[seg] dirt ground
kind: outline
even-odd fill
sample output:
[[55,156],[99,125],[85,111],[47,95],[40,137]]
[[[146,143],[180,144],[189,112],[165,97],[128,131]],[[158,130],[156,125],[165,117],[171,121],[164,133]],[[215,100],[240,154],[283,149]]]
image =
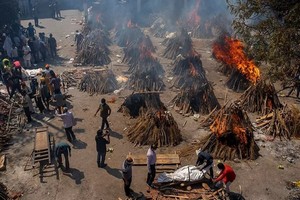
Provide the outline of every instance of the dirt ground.
[[[97,96],[91,96],[86,93],[79,92],[76,88],[69,88],[68,93],[72,95],[69,103],[78,123],[74,130],[78,140],[73,147],[70,161],[71,173],[64,173],[59,169],[59,180],[54,176],[43,177],[43,182],[41,183],[38,174],[38,169],[24,171],[24,167],[28,160],[33,148],[34,137],[33,128],[42,125],[48,125],[50,133],[54,136],[57,142],[66,140],[61,120],[57,118],[48,121],[37,115],[33,127],[28,127],[20,134],[14,135],[13,144],[10,149],[4,152],[7,156],[7,170],[1,173],[1,180],[7,185],[9,189],[23,193],[23,200],[55,200],[66,199],[70,200],[89,199],[117,200],[119,197],[125,199],[122,180],[119,169],[128,152],[145,154],[148,147],[135,147],[125,138],[124,129],[133,122],[117,111],[124,99],[131,91],[124,90],[118,95],[112,94]],[[238,193],[241,191],[246,200],[276,200],[285,199],[289,192],[286,188],[286,181],[295,181],[300,180],[299,141],[295,140],[288,142],[259,142],[261,157],[253,161],[229,162],[237,173],[237,178],[231,186],[231,190]],[[45,28],[37,28],[37,32],[53,33],[58,42],[59,50],[59,59],[49,61],[55,71],[60,72],[74,67],[68,61],[75,56],[74,35],[75,30],[80,28],[81,12],[73,10],[62,11],[64,19],[60,20],[46,19],[41,19],[41,24]],[[107,153],[107,167],[103,169],[98,168],[96,163],[95,134],[100,125],[99,117],[93,116],[102,97],[109,99],[116,96],[117,101],[110,105],[112,109],[112,114],[109,119],[112,130],[110,147],[114,148],[113,153]],[[203,65],[206,71],[208,80],[215,84],[214,90],[219,102],[223,105],[226,95],[229,100],[236,100],[241,94],[233,92],[224,86],[224,81],[226,77],[216,71],[218,64],[211,56],[210,40],[194,40],[194,45],[197,51],[202,54]],[[179,146],[160,148],[158,152],[172,152],[209,133],[199,127],[199,122],[190,117],[185,117],[170,109],[181,130],[184,140]],[[169,89],[170,85],[167,78],[172,76],[171,71],[170,60],[161,57],[164,47],[159,43],[163,40],[151,37],[158,50],[156,54],[166,71],[165,81],[166,89],[161,95],[161,99],[166,105],[177,93]],[[146,193],[146,167],[134,166],[132,188],[137,193]],[[124,75],[129,66],[118,63],[118,55],[123,55],[122,49],[113,44],[111,57],[113,61],[109,66],[117,75]],[[181,158],[182,166],[195,163],[196,157]],[[282,103],[295,104],[299,107],[299,102],[292,98],[281,98]],[[294,163],[289,163],[287,157],[291,156],[293,150]],[[284,169],[278,169],[279,164],[284,165]],[[250,114],[250,119],[255,119],[255,115]],[[29,21],[22,21],[26,27]],[[186,126],[182,126],[186,120]]]

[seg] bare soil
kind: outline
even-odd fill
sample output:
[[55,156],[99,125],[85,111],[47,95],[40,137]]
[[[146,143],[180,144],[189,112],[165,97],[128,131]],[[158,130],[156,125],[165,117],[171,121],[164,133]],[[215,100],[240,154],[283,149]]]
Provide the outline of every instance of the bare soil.
[[[70,161],[71,168],[70,173],[65,173],[59,170],[59,180],[53,175],[44,178],[41,184],[38,173],[38,168],[24,172],[24,167],[28,160],[33,149],[34,136],[33,128],[42,125],[48,125],[50,133],[54,136],[57,142],[66,140],[61,120],[55,118],[49,121],[43,120],[41,116],[35,115],[36,121],[32,127],[28,127],[20,134],[14,135],[13,144],[10,149],[4,152],[7,156],[7,170],[1,173],[1,180],[7,185],[10,190],[22,192],[24,200],[85,199],[91,199],[115,200],[119,198],[125,199],[122,180],[119,169],[128,152],[139,154],[145,154],[148,147],[135,147],[128,142],[123,130],[135,121],[125,117],[117,111],[126,96],[133,91],[124,90],[118,95],[113,94],[94,96],[81,92],[76,88],[69,88],[68,93],[72,95],[69,104],[77,120],[77,126],[73,129],[79,141],[73,146]],[[291,141],[260,142],[261,149],[260,151],[261,157],[254,161],[228,162],[236,170],[237,178],[231,186],[231,190],[238,193],[242,192],[245,199],[250,200],[275,200],[285,199],[289,192],[286,188],[286,181],[295,181],[300,180],[300,170],[299,151],[300,142],[296,140]],[[58,42],[59,50],[59,59],[48,60],[55,72],[61,72],[66,69],[74,68],[68,61],[75,56],[74,35],[75,30],[80,28],[81,13],[74,10],[62,11],[63,19],[59,21],[51,19],[41,19],[41,24],[45,28],[37,28],[37,32],[53,33]],[[117,101],[110,105],[113,112],[109,119],[112,130],[110,147],[114,148],[113,152],[107,154],[107,167],[103,169],[98,168],[96,163],[95,134],[100,125],[100,118],[93,116],[102,97],[109,99],[116,97]],[[227,78],[216,71],[219,64],[211,57],[211,40],[194,39],[194,45],[196,49],[202,56],[203,65],[206,71],[208,80],[215,84],[214,91],[220,103],[224,104],[226,95],[228,100],[235,100],[242,94],[228,90],[224,84]],[[205,136],[209,132],[201,128],[199,122],[190,117],[184,117],[169,108],[180,127],[184,140],[179,146],[159,148],[157,152],[173,152],[193,141]],[[177,93],[169,89],[171,85],[166,77],[171,77],[171,60],[161,57],[164,47],[160,43],[163,39],[151,38],[157,49],[156,55],[166,70],[165,80],[166,90],[161,95],[161,99],[166,105]],[[146,167],[137,166],[133,168],[133,176],[132,189],[136,192],[146,193]],[[123,56],[122,49],[113,44],[111,57],[113,61],[108,67],[113,70],[116,75],[124,75],[129,66],[119,63],[117,55]],[[286,158],[291,155],[289,150],[285,157],[280,153],[283,147],[293,150],[298,149],[294,154],[294,163],[288,162]],[[187,158],[181,158],[182,166],[195,163],[196,156]],[[282,103],[295,104],[299,107],[299,102],[292,98],[281,97]],[[251,119],[255,120],[256,114],[249,114]],[[25,27],[29,20],[21,22]],[[283,165],[285,169],[278,169],[278,165]]]

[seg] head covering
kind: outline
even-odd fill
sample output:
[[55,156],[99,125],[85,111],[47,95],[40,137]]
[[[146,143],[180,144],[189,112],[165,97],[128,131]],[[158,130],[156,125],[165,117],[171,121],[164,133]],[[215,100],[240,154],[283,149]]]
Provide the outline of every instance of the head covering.
[[21,65],[20,61],[14,61],[13,63],[15,68],[21,68]]

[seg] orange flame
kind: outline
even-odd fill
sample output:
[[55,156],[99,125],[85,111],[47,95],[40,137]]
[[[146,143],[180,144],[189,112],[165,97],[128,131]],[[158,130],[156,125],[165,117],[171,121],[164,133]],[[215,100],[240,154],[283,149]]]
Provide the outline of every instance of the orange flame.
[[219,137],[228,132],[228,131],[232,131],[240,140],[241,143],[246,144],[248,143],[247,139],[246,128],[243,127],[241,121],[241,120],[238,115],[234,114],[231,114],[230,118],[221,117],[223,116],[217,118],[210,127],[210,130],[218,136],[216,137]]
[[201,0],[197,0],[196,2],[196,6],[195,7],[191,12],[189,17],[188,24],[193,25],[191,26],[196,26],[200,25],[200,23],[201,19],[199,15],[197,14],[199,9]]
[[239,72],[245,75],[247,79],[253,83],[255,83],[259,80],[260,76],[260,72],[258,68],[254,63],[253,61],[248,59],[244,52],[244,47],[242,43],[242,42],[237,39],[234,39],[227,36],[225,36],[225,40],[223,45],[216,43],[213,44],[213,53],[216,59],[231,67],[237,68]]
[[190,72],[192,76],[197,76],[198,74],[198,73],[195,67],[192,63],[189,64],[190,70]]

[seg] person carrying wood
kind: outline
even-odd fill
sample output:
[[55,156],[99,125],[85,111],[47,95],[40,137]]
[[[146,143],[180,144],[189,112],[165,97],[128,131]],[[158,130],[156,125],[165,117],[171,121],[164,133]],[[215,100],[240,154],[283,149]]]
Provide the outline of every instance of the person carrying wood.
[[69,160],[68,156],[72,157],[71,156],[71,150],[70,145],[64,142],[60,142],[55,145],[55,156],[57,159],[57,161],[59,165],[59,167],[63,166],[62,163],[62,153],[64,156],[65,160],[65,164],[66,170],[69,170]]
[[[203,170],[205,170],[205,172],[209,170],[210,170],[210,177],[212,178],[214,177],[213,170],[213,158],[209,153],[205,151],[201,151],[201,150],[200,148],[197,152],[197,154],[198,158],[196,162],[196,166],[198,166],[198,169]],[[204,163],[205,161],[205,164],[202,168],[202,166]]]
[[236,176],[235,172],[233,170],[229,165],[221,163],[220,162],[217,166],[220,171],[221,169],[221,171],[219,175],[216,179],[213,179],[213,182],[217,184],[215,186],[218,188],[225,187],[226,192],[228,193],[230,192],[229,187],[234,180],[235,180]]
[[107,119],[108,117],[111,113],[111,109],[104,98],[103,99],[102,97],[101,102],[95,114],[94,115],[95,117],[100,110],[100,117],[102,118],[102,122],[101,129],[103,130],[105,125],[106,125],[106,129],[110,129],[109,126],[108,120]]
[[[99,129],[95,138],[96,143],[97,157],[97,164],[99,168],[103,168],[107,166],[107,164],[105,164],[105,159],[107,150],[106,145],[109,144],[110,144],[110,136],[109,131],[106,131],[106,134],[103,134],[103,130],[101,129]],[[107,136],[107,138],[106,139],[103,137]]]
[[124,190],[127,197],[130,198],[134,195],[132,195],[132,190],[130,188],[132,180],[132,168],[133,160],[132,158],[128,156],[123,163],[122,166],[121,173],[122,171],[122,176],[124,183]]
[[156,161],[156,154],[155,150],[157,149],[157,145],[156,144],[152,144],[148,150],[147,153],[147,165],[148,169],[147,180],[146,182],[149,187],[147,191],[148,192],[150,192],[150,188],[152,188],[154,187],[152,183],[153,183],[156,173],[156,167],[155,169]]

